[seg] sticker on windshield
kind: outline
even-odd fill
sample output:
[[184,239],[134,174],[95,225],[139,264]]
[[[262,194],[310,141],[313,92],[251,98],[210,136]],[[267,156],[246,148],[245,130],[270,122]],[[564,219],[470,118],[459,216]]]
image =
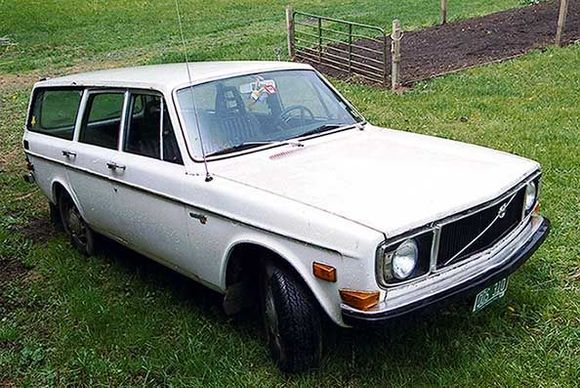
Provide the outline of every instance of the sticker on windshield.
[[248,98],[252,100],[254,103],[263,102],[270,95],[277,93],[276,84],[274,80],[265,80],[262,76],[258,76],[255,81],[247,84],[239,85],[240,93],[245,94],[249,94]]

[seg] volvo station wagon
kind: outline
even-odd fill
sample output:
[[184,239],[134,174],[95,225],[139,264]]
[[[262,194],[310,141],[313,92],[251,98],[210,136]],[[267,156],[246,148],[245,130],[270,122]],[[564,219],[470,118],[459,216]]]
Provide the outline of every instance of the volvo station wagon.
[[96,251],[99,234],[106,236],[223,294],[225,313],[232,314],[259,305],[272,358],[283,371],[298,371],[317,366],[322,354],[322,322],[327,318],[343,328],[380,323],[429,307],[434,308],[457,297],[472,298],[474,312],[505,295],[509,276],[530,257],[547,235],[550,223],[539,212],[540,166],[535,161],[478,146],[397,130],[372,126],[322,75],[307,64],[275,62],[211,62],[149,66],[100,71],[44,80],[33,85],[23,142],[28,165],[27,181],[34,182],[47,197],[55,219],[60,220],[73,245],[89,256]]

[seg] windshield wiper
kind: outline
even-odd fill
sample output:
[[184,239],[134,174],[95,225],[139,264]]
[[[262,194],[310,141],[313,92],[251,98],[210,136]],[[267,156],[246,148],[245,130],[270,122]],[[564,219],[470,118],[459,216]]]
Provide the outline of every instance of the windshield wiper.
[[303,144],[296,140],[287,139],[289,140],[285,140],[259,141],[254,141],[246,142],[217,151],[207,154],[206,157],[215,156],[221,155],[233,152],[240,151],[264,145],[291,145],[297,147],[303,147]]
[[348,124],[325,124],[305,132],[293,137],[294,138],[304,137],[307,136],[316,134],[327,131],[328,130],[336,129],[347,126],[351,126]]
[[277,143],[276,141],[254,141],[250,142],[245,142],[210,153],[206,155],[206,157],[215,156],[221,155],[237,151],[240,151],[256,147],[263,145],[267,145]]
[[304,145],[296,138],[298,138],[316,134],[338,128],[357,125],[356,124],[324,124],[315,128],[292,137],[286,140],[258,141],[253,141],[245,142],[210,153],[207,154],[206,157],[217,156],[248,149],[264,145],[268,145],[277,144],[275,145],[286,144],[301,147]]

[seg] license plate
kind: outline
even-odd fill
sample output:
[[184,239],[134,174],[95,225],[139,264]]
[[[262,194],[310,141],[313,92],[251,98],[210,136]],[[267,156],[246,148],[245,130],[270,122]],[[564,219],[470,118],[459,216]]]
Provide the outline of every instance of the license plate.
[[494,301],[503,297],[507,289],[508,280],[505,278],[481,291],[481,292],[477,294],[473,307],[473,312],[477,312],[481,310],[490,304]]

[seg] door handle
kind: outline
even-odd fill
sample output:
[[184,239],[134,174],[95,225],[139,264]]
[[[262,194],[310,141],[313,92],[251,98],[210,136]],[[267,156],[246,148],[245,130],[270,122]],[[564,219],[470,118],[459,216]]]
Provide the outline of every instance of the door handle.
[[113,170],[123,170],[123,172],[126,168],[126,166],[124,165],[119,164],[115,162],[107,162],[106,164],[108,169]]
[[201,224],[206,224],[207,222],[207,218],[205,215],[192,212],[189,212],[189,216],[192,218],[197,219],[199,220]]
[[76,157],[77,154],[75,152],[66,150],[62,150],[62,155],[68,158],[72,158]]

